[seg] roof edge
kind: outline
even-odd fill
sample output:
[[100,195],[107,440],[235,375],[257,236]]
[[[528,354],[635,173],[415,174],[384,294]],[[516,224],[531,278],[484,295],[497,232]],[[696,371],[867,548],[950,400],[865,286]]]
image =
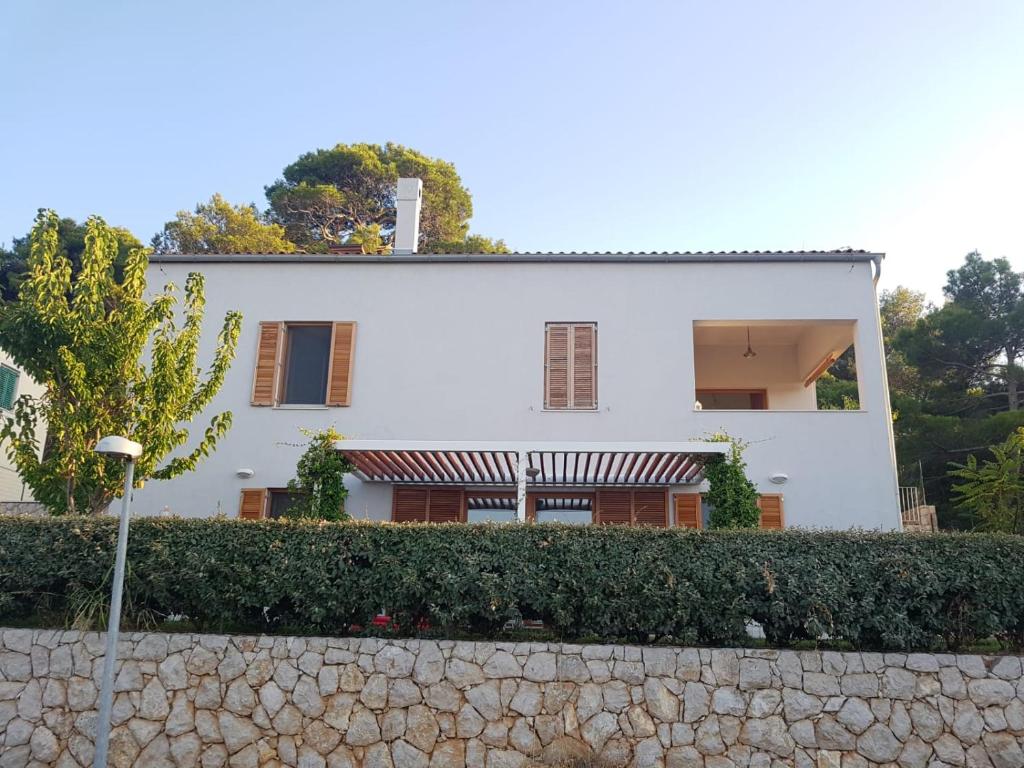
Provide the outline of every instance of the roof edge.
[[377,255],[257,253],[245,254],[154,254],[149,257],[151,263],[192,263],[197,264],[236,263],[365,264],[523,263],[712,263],[871,262],[884,258],[884,253],[855,250],[843,251],[763,251],[717,252],[639,253],[547,253]]

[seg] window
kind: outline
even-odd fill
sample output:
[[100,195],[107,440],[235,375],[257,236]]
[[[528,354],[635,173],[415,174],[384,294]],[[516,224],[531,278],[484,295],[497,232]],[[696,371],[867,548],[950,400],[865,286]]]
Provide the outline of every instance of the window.
[[324,404],[326,400],[328,375],[330,363],[331,340],[332,330],[329,325],[288,325],[286,336],[286,357],[284,368],[283,392],[280,401],[285,404]]
[[397,522],[428,522],[437,523],[465,521],[466,493],[463,488],[431,488],[411,486],[396,486],[393,491],[393,500],[392,521]]
[[597,410],[597,358],[596,323],[547,323],[545,331],[545,369],[544,408],[548,410]]
[[[677,527],[701,529],[709,526],[711,507],[702,493],[679,493],[674,495],[675,523]],[[784,519],[783,498],[782,494],[760,494],[757,503],[760,512],[759,527],[763,529],[784,529]]]
[[7,410],[12,410],[15,401],[17,397],[17,387],[20,374],[17,370],[8,366],[4,365],[0,367],[0,408]]
[[299,494],[289,492],[287,489],[269,489],[268,493],[269,497],[269,507],[267,511],[267,516],[273,519],[276,519],[287,516],[288,511],[293,507],[298,499]]
[[765,389],[742,390],[738,389],[703,389],[696,392],[697,400],[701,405],[703,409],[712,410],[767,410],[767,394]]
[[612,524],[642,526],[668,527],[668,508],[667,489],[663,488],[653,489],[602,489],[597,492],[595,522],[602,524]]
[[283,488],[243,488],[240,495],[239,518],[252,520],[270,518],[276,519],[285,516],[289,510],[298,498],[300,494],[294,494]]
[[466,521],[470,523],[482,523],[486,522],[509,523],[516,521],[517,503],[516,492],[496,491],[469,491],[467,495],[467,506]]
[[529,511],[534,521],[539,523],[552,522],[579,525],[585,525],[593,523],[594,494],[590,493],[556,492],[538,492],[530,494],[529,502]]
[[349,406],[351,399],[352,372],[354,358],[355,322],[304,323],[260,322],[260,326],[251,402],[254,406],[306,405]]

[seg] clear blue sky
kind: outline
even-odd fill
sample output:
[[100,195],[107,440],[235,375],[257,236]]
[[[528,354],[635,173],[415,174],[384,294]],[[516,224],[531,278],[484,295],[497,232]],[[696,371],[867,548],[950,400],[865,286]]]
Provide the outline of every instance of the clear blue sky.
[[938,298],[945,272],[973,248],[1024,263],[1024,2],[668,2],[252,2],[149,2],[6,0],[0,17],[0,242],[27,231],[38,206],[80,219],[94,212],[148,240],[175,212],[219,192],[232,201],[265,203],[262,189],[302,152],[343,142],[393,140],[454,162],[474,197],[473,231],[504,239],[517,250],[652,250],[864,247],[889,252],[884,284],[908,283]]

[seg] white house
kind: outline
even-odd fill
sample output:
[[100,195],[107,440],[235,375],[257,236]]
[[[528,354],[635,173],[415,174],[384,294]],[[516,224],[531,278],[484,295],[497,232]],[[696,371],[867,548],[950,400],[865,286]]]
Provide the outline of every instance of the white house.
[[[245,318],[237,358],[212,409],[233,411],[234,425],[218,449],[195,472],[172,481],[148,483],[135,498],[143,512],[254,517],[279,514],[289,501],[285,489],[306,441],[299,429],[334,427],[348,439],[338,445],[358,468],[348,481],[347,511],[354,517],[381,520],[550,520],[700,526],[703,519],[701,467],[724,446],[706,438],[721,431],[747,442],[748,475],[761,493],[764,526],[900,528],[897,480],[876,290],[883,255],[864,251],[447,255],[416,254],[419,182],[402,180],[394,255],[160,255],[151,257],[150,284],[182,283],[190,270],[204,273],[211,325],[229,309],[240,309]],[[819,410],[815,381],[852,345],[859,385],[857,410]],[[208,332],[201,353],[209,360],[216,339]]]
[[[0,350],[0,420],[5,421],[13,415],[14,402],[23,395],[41,396],[45,389],[25,373],[4,350]],[[21,479],[12,463],[8,458],[5,445],[0,445],[0,504],[8,502],[29,502],[33,500],[31,490]],[[9,512],[18,510],[18,505],[0,505],[0,511]],[[44,430],[41,437],[45,437]]]

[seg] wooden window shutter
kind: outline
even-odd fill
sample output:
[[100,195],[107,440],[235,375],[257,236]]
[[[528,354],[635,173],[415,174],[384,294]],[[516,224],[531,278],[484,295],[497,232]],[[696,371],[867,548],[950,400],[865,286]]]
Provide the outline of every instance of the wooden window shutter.
[[667,527],[668,523],[666,490],[662,489],[655,490],[638,490],[633,492],[633,514],[634,524],[640,526]]
[[632,493],[628,490],[598,490],[596,500],[595,522],[599,524],[609,524],[630,525],[632,521]]
[[349,406],[351,402],[352,376],[353,369],[356,322],[335,322],[332,329],[331,354],[328,377],[327,406]]
[[546,325],[545,350],[545,408],[554,410],[561,409],[576,409],[587,410],[597,408],[597,352],[596,325],[592,323],[550,323]]
[[592,409],[596,407],[596,326],[588,324],[573,325],[572,344],[572,400],[571,407],[578,409]]
[[280,379],[279,369],[280,365],[280,354],[284,333],[283,322],[260,322],[258,344],[251,400],[252,406],[272,406],[276,405],[278,383]]
[[545,355],[545,409],[564,409],[570,407],[569,396],[569,365],[570,327],[565,324],[549,324],[546,328]]
[[679,493],[674,496],[676,527],[699,529],[703,527],[703,522],[701,496],[699,493]]
[[429,500],[429,490],[424,488],[397,487],[393,488],[393,511],[392,518],[394,522],[426,522]]
[[465,496],[465,489],[430,489],[429,494],[429,502],[427,518],[430,523],[462,522],[464,518]]
[[239,518],[250,520],[263,519],[266,515],[267,499],[268,493],[266,488],[246,488],[241,490],[239,510]]
[[784,528],[783,497],[781,494],[762,494],[758,500],[758,506],[761,510],[760,519],[760,527],[763,529],[780,529]]

